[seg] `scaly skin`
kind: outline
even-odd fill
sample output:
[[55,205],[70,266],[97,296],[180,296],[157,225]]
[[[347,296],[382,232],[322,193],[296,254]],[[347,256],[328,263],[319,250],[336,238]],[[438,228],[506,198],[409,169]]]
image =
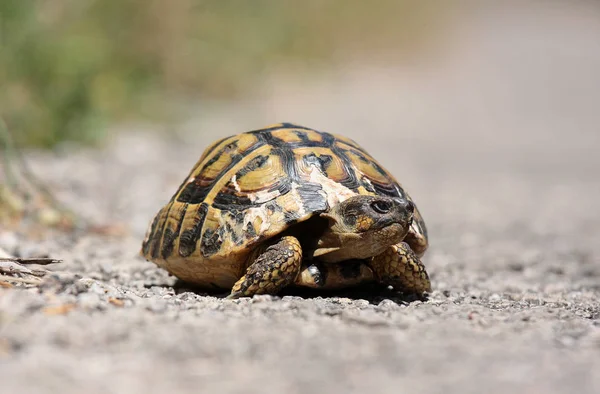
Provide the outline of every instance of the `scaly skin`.
[[286,236],[281,238],[278,242],[268,247],[250,264],[245,275],[236,282],[232,289],[231,293],[227,298],[251,297],[256,294],[276,294],[282,289],[295,281],[300,271],[302,260],[302,251],[300,243],[295,237],[290,236]]
[[378,279],[383,283],[394,286],[398,290],[420,293],[431,291],[431,286],[429,278],[425,268],[417,256],[410,248],[407,243],[403,242],[389,247],[382,253],[371,259],[370,265]]

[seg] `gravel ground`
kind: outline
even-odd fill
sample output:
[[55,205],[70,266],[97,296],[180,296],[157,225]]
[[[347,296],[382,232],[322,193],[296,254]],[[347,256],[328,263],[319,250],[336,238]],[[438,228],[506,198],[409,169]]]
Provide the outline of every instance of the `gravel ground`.
[[[0,379],[3,393],[97,393],[232,392],[255,393],[363,392],[464,393],[600,393],[600,177],[599,138],[600,60],[598,10],[581,6],[570,13],[486,13],[471,15],[471,24],[454,32],[452,56],[414,66],[351,65],[313,82],[272,79],[256,100],[218,108],[202,107],[200,119],[178,126],[177,138],[165,139],[148,126],[130,126],[103,150],[87,150],[67,145],[58,153],[28,152],[33,169],[55,189],[59,198],[98,223],[124,223],[129,231],[120,237],[50,235],[39,241],[17,233],[0,232],[0,248],[21,256],[46,254],[66,260],[37,289],[0,289]],[[294,294],[231,301],[178,287],[173,278],[136,256],[148,221],[173,192],[205,146],[214,138],[284,120],[348,135],[358,141],[396,175],[416,200],[430,228],[431,248],[425,258],[434,289],[427,301],[406,299],[393,294],[351,293],[330,295]]]

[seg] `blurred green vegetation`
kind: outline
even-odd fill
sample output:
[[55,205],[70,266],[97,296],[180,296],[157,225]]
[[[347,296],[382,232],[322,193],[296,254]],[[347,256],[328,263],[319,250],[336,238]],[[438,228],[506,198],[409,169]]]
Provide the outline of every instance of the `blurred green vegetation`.
[[388,45],[396,50],[413,44],[436,24],[432,17],[440,12],[424,2],[397,0],[362,1],[358,0],[253,0],[50,0],[1,0],[0,8],[0,115],[5,120],[19,144],[50,147],[63,140],[93,142],[101,140],[109,123],[128,118],[156,116],[172,97],[230,98],[252,92],[252,84],[273,67],[288,64],[298,69],[316,63],[325,64],[341,54],[372,51]]

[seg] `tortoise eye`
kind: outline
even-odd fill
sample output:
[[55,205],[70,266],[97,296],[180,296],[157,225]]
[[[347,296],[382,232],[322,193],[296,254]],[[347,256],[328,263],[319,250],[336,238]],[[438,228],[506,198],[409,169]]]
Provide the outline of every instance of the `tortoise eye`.
[[372,203],[371,202],[371,207],[374,211],[378,213],[383,214],[389,213],[391,209],[391,205],[388,201],[376,201]]

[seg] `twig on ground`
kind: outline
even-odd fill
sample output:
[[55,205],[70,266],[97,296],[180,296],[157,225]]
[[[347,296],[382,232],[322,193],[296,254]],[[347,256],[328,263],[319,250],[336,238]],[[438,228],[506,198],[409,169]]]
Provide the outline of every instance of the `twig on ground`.
[[[29,268],[24,265],[30,264],[45,265],[57,263],[61,263],[62,260],[47,258],[18,258],[0,257],[0,283],[6,284],[12,282],[12,283],[35,284],[41,283],[41,278],[45,276],[49,271],[39,268]],[[4,287],[11,287],[9,286],[3,286]]]
[[0,259],[0,273],[11,274],[27,275],[39,277],[43,276],[48,272],[44,269],[31,269],[17,262],[13,259]]

